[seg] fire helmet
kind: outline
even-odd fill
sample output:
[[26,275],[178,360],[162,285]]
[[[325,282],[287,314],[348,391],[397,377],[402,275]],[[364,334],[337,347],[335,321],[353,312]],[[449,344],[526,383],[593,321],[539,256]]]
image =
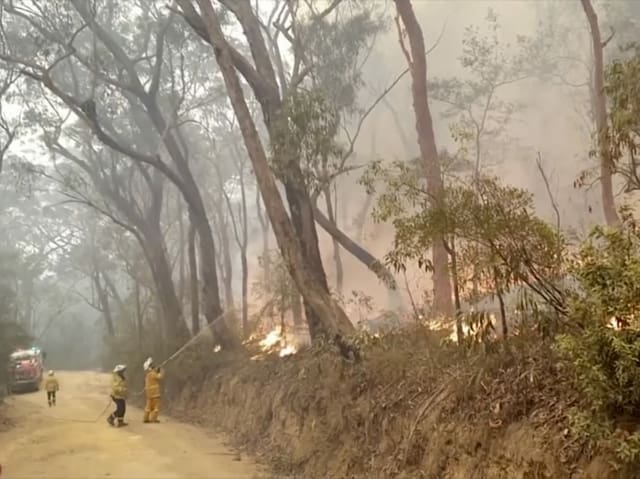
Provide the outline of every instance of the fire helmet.
[[153,362],[153,361],[152,357],[148,357],[145,361],[143,365],[144,370],[147,371],[152,366]]

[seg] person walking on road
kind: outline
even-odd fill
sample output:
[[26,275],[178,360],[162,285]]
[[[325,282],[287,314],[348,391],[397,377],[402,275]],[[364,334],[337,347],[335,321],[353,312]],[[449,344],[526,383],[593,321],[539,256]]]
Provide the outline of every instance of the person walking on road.
[[112,426],[121,427],[128,425],[124,420],[124,418],[126,411],[126,401],[128,394],[127,382],[125,377],[126,367],[125,365],[120,364],[115,366],[112,377],[112,386],[111,397],[116,405],[116,410],[107,418],[107,422]]
[[143,366],[146,373],[145,380],[145,385],[146,403],[144,413],[144,423],[156,423],[160,422],[158,419],[161,395],[160,381],[164,378],[164,371],[160,368],[156,368],[151,357],[149,357],[145,362]]
[[45,380],[45,390],[47,395],[47,399],[49,407],[56,406],[56,394],[59,389],[59,383],[55,375],[53,370],[48,371],[48,376]]

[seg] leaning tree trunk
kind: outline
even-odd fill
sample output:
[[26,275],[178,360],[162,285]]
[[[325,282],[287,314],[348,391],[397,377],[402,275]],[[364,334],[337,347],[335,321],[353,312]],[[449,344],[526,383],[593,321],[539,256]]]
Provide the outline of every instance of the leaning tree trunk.
[[[416,118],[416,129],[422,160],[425,167],[428,193],[430,197],[434,199],[433,204],[437,207],[444,199],[444,188],[440,163],[436,146],[432,120],[428,101],[426,52],[422,30],[416,17],[410,0],[394,0],[398,14],[404,24],[409,41],[411,53],[405,51],[409,65],[412,79],[412,86],[413,106]],[[444,238],[436,238],[432,251],[434,294],[434,313],[451,316],[453,312],[452,296],[447,253],[443,242]]]
[[303,296],[311,337],[315,340],[324,337],[348,334],[354,331],[354,327],[334,298],[330,295],[320,258],[312,208],[303,182],[297,184],[297,171],[292,171],[293,179],[284,185],[291,210],[291,220],[288,216],[269,165],[265,151],[245,100],[241,85],[231,57],[231,52],[220,25],[218,17],[209,0],[198,0],[208,35],[214,47],[216,59],[222,73],[230,100],[237,118],[270,221],[283,257],[290,272]]
[[610,138],[607,118],[604,67],[604,44],[601,38],[597,15],[590,0],[580,0],[590,27],[594,60],[593,95],[600,167],[600,173],[601,195],[605,220],[608,226],[620,226],[620,219],[616,209],[612,183],[613,169],[613,160],[610,153]]
[[[340,252],[340,247],[338,242],[335,237],[332,237],[333,250],[333,254],[336,271],[336,291],[341,297],[343,294],[344,273],[342,260]],[[328,218],[331,223],[337,226],[335,214],[331,198],[331,193],[328,185],[323,192],[325,199]]]
[[196,232],[194,226],[190,223],[188,231],[188,256],[190,288],[191,315],[192,333],[194,336],[198,334],[200,330],[200,301],[199,297],[197,261],[196,248]]

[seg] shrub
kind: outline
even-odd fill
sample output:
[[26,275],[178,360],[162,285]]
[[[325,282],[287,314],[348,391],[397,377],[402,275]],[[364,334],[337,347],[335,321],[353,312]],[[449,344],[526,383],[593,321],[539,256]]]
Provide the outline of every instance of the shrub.
[[637,467],[640,463],[640,435],[632,432],[640,419],[640,323],[637,314],[640,303],[640,236],[633,220],[628,215],[620,229],[597,227],[582,245],[571,269],[578,285],[570,306],[570,319],[581,327],[579,332],[560,336],[557,342],[559,352],[571,367],[576,387],[582,395],[584,401],[572,415],[573,430],[594,444],[612,453],[618,467]]

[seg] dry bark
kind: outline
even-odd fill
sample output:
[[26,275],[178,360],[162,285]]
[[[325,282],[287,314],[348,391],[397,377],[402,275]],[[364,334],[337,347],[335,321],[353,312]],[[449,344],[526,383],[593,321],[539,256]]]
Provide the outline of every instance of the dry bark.
[[[404,26],[410,44],[410,52],[405,49],[401,36],[401,44],[409,65],[412,83],[413,106],[416,118],[416,129],[421,156],[425,169],[427,185],[427,191],[434,205],[444,200],[444,187],[440,163],[434,135],[432,118],[428,101],[426,50],[422,30],[416,17],[410,0],[394,0],[398,14]],[[444,237],[435,242],[432,250],[434,301],[434,313],[450,316],[453,314],[452,294],[447,253],[445,248]]]
[[597,15],[590,0],[580,0],[589,24],[591,35],[594,61],[593,90],[592,100],[595,113],[600,170],[601,198],[605,220],[608,226],[620,226],[620,219],[616,209],[612,183],[613,169],[613,160],[610,153],[610,137],[607,119],[604,67],[604,48],[606,43],[602,41]]
[[[203,16],[199,19],[205,26],[207,35],[214,47],[215,56],[223,76],[230,100],[235,112],[271,224],[281,252],[289,271],[303,295],[311,337],[315,339],[324,336],[339,336],[353,332],[354,328],[342,309],[329,292],[320,257],[312,208],[303,182],[296,177],[301,168],[295,162],[291,163],[289,180],[285,187],[291,211],[291,220],[288,216],[269,165],[265,151],[247,105],[232,56],[232,51],[224,36],[218,17],[209,0],[197,0]],[[258,24],[248,2],[235,4],[239,11],[245,34],[250,44],[256,67],[262,78],[261,84],[267,87],[267,95],[255,94],[263,108],[268,127],[270,115],[279,113],[279,97],[275,77],[264,42],[261,38]],[[179,3],[186,15],[195,13],[189,0],[180,0]]]

